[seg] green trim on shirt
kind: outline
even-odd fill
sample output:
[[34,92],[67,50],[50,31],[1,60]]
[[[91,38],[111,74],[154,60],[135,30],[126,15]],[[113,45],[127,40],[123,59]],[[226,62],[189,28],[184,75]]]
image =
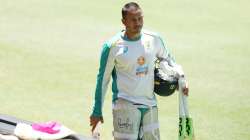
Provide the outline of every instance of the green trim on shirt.
[[105,43],[102,50],[100,63],[99,72],[97,76],[97,81],[95,95],[95,100],[94,107],[92,115],[93,116],[99,117],[102,116],[102,94],[103,96],[102,89],[103,79],[104,75],[107,62],[110,50],[110,46],[109,45]]
[[116,69],[114,68],[112,72],[112,78],[113,80],[112,85],[112,89],[113,95],[112,100],[113,104],[118,98],[118,93],[119,91],[117,85],[117,78]]

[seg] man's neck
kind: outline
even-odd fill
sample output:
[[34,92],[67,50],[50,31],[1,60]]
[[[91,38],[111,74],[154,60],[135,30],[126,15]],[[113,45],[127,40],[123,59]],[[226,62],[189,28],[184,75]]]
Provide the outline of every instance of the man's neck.
[[139,33],[141,32],[137,33],[130,33],[126,31],[125,30],[125,34],[124,34],[126,37],[127,38],[130,40],[135,40],[139,38],[141,34]]

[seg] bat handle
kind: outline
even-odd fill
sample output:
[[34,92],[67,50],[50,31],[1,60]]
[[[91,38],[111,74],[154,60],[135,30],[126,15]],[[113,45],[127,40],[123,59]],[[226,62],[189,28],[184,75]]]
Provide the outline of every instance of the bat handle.
[[182,94],[182,98],[183,104],[185,115],[186,117],[190,118],[188,107],[188,102],[187,98],[188,98],[186,95]]
[[182,90],[179,90],[179,116],[183,118],[187,115],[185,115],[185,110],[183,102],[182,94],[184,94],[180,91]]

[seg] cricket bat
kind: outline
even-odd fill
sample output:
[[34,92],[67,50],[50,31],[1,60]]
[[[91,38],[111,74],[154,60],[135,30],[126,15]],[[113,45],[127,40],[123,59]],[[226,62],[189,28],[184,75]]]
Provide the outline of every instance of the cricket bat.
[[190,115],[189,116],[188,106],[188,102],[187,98],[188,98],[183,92],[183,88],[184,88],[186,83],[184,78],[180,78],[178,81],[179,87],[179,140],[195,140],[194,135],[193,125],[193,121]]

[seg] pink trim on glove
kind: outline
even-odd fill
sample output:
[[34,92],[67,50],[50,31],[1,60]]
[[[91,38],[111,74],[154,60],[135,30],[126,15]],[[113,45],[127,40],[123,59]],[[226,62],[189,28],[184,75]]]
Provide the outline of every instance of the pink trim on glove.
[[34,130],[50,134],[55,134],[59,132],[61,127],[61,125],[59,123],[52,121],[44,123],[36,123],[32,124],[32,126],[33,130]]

